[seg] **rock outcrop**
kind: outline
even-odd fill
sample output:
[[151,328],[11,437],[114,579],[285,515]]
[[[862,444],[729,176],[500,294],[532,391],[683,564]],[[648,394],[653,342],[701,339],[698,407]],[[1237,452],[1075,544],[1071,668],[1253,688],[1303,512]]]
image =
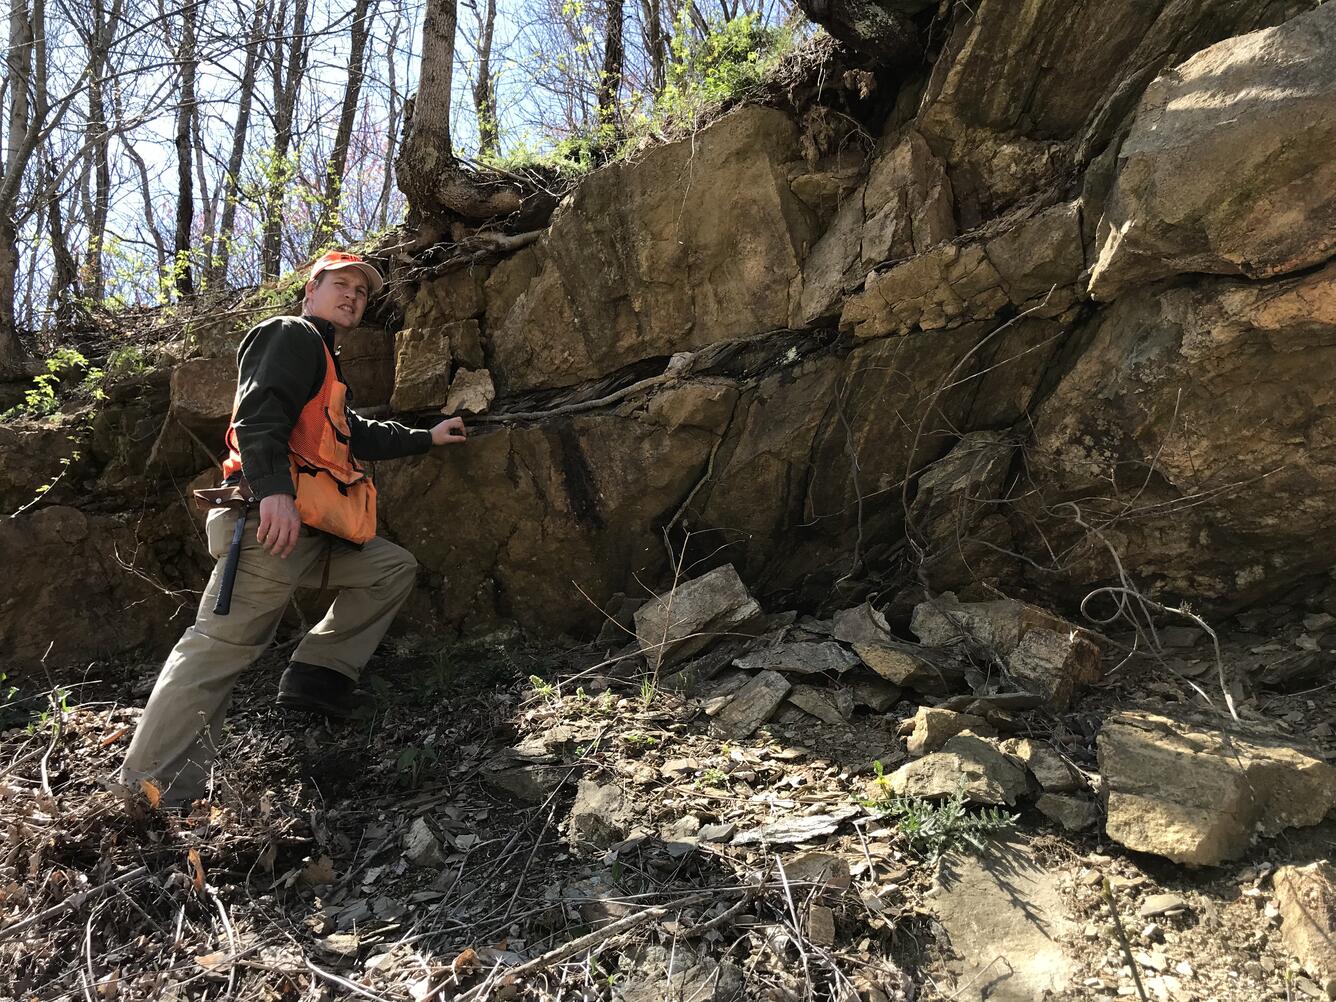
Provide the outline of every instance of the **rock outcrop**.
[[[846,3],[823,4],[819,13],[873,60],[908,45],[928,58],[868,70],[883,90],[827,136],[801,108],[741,105],[693,135],[591,173],[563,201],[545,230],[518,249],[392,286],[401,320],[349,336],[342,352],[358,406],[425,424],[445,406],[483,416],[466,447],[377,466],[384,533],[414,550],[424,570],[407,615],[420,628],[478,632],[507,620],[544,634],[594,635],[612,595],[648,597],[682,560],[698,574],[730,562],[751,595],[842,609],[866,597],[867,572],[899,574],[906,616],[922,584],[938,592],[976,584],[1055,603],[1070,617],[1084,594],[1130,567],[1143,590],[1231,608],[1263,600],[1336,563],[1336,481],[1327,357],[1336,350],[1332,142],[1336,135],[1336,4],[1186,0],[1095,18],[1072,0],[981,1],[970,5],[881,4],[871,22]],[[198,588],[206,557],[186,536],[179,486],[208,469],[229,405],[226,373],[240,332],[221,321],[201,327],[173,357],[172,400],[114,398],[95,423],[96,459],[53,489],[49,503],[127,512],[151,493],[172,528],[133,550],[132,564],[170,592]],[[1064,627],[1046,627],[1008,668],[1056,708],[1094,674],[1088,650],[1063,649]],[[1,440],[0,490],[23,504],[27,482],[41,478],[18,441]],[[117,585],[93,606],[52,583],[53,602],[108,620],[141,585]],[[122,629],[85,648],[111,652],[163,638]],[[20,582],[0,582],[0,608],[20,609]]]

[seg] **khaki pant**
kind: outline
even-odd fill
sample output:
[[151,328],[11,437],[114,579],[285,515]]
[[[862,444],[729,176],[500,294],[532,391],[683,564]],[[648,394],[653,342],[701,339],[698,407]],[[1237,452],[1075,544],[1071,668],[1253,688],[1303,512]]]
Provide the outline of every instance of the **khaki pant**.
[[303,527],[295,551],[284,560],[268,554],[257,541],[258,513],[253,509],[248,516],[229,614],[221,617],[213,613],[238,513],[220,508],[209,513],[206,528],[209,551],[218,560],[201,601],[195,624],[184,633],[165,662],[135,733],[121,771],[121,781],[135,788],[144,777],[155,781],[168,803],[182,803],[204,794],[233,688],[238,676],[260,656],[271,641],[296,587],[320,587],[328,565],[327,587],[340,591],[321,621],[308,632],[290,660],[332,669],[356,681],[413,586],[417,563],[408,551],[377,536],[359,549]]

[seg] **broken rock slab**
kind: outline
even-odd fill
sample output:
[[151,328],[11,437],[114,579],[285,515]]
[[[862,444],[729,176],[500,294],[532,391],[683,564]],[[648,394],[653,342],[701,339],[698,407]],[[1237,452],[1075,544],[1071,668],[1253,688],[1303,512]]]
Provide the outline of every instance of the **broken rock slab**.
[[413,821],[403,840],[405,856],[415,865],[437,869],[442,868],[446,861],[440,840],[424,816]]
[[867,673],[866,677],[859,676],[850,682],[855,706],[864,706],[878,713],[884,713],[900,701],[903,691],[900,687],[882,678]]
[[994,805],[1012,805],[1028,792],[1028,777],[1025,769],[1011,757],[1004,754],[992,743],[966,731],[950,738],[940,751],[904,765],[885,779],[896,796],[934,799],[953,796],[960,788],[971,803]]
[[847,722],[852,715],[854,704],[853,694],[847,689],[828,689],[807,685],[798,685],[793,688],[788,695],[789,702],[826,723],[834,725],[841,725]]
[[725,706],[714,715],[713,728],[722,736],[736,740],[747,737],[771,716],[791,689],[790,683],[784,676],[772,671],[763,671],[740,689]]
[[893,645],[882,643],[854,644],[854,650],[861,661],[881,677],[902,688],[909,688],[928,695],[945,695],[959,688],[964,683],[964,672],[950,667],[940,666],[908,649],[909,645]]
[[1060,794],[1045,793],[1038,798],[1035,805],[1040,812],[1069,831],[1082,831],[1096,826],[1100,816],[1098,805],[1090,798]]
[[477,415],[488,411],[497,393],[489,370],[460,368],[455,373],[450,384],[446,402],[442,413],[448,415]]
[[1282,866],[1273,876],[1275,903],[1281,918],[1281,935],[1288,953],[1297,958],[1307,973],[1321,985],[1328,998],[1336,998],[1336,869],[1328,860],[1320,860],[1305,866]]
[[626,839],[626,825],[624,796],[620,788],[611,784],[601,786],[593,781],[581,780],[578,785],[577,792],[571,815],[571,829],[574,836],[601,848],[607,848]]
[[894,638],[885,617],[866,602],[859,606],[837,612],[832,618],[831,633],[835,640],[848,644],[869,643],[891,643]]
[[1002,742],[1001,749],[1024,763],[1045,793],[1058,794],[1075,792],[1083,787],[1080,777],[1055,749],[1047,744],[1029,738],[1013,738]]
[[762,611],[730,563],[696,578],[681,583],[669,592],[656,596],[636,611],[634,618],[636,634],[645,655],[653,668],[663,668],[691,657],[718,641],[737,634],[754,632],[750,628],[762,617]]
[[1107,719],[1097,738],[1099,768],[1107,794],[1107,835],[1129,848],[1157,854],[1186,865],[1213,865],[1244,854],[1256,835],[1272,836],[1289,827],[1317,825],[1336,804],[1336,768],[1323,761],[1318,752],[1296,739],[1256,725],[1241,725],[1220,716],[1209,718],[1144,711],[1123,711]]
[[1099,681],[1100,675],[1100,652],[1092,642],[1074,630],[1060,632],[1038,627],[1026,632],[1017,647],[1007,658],[1007,668],[1012,681],[1023,690],[1042,696],[1049,709],[1061,711],[1067,708],[1078,686]]
[[859,664],[859,659],[838,643],[830,642],[791,642],[751,651],[735,659],[733,665],[746,670],[766,670],[798,674],[813,674],[825,672],[840,674]]

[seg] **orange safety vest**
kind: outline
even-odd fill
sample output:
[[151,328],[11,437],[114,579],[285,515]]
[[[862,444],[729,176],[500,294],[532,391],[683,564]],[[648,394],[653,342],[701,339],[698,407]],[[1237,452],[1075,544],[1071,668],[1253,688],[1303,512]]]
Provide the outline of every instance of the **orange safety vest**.
[[[338,377],[335,363],[324,338],[320,337],[326,363],[324,379],[317,393],[303,407],[288,439],[289,461],[298,513],[304,524],[360,545],[376,535],[376,488],[352,454],[346,404],[347,387]],[[243,469],[235,425],[240,393],[239,386],[225,440],[229,452],[222,469],[224,479]]]

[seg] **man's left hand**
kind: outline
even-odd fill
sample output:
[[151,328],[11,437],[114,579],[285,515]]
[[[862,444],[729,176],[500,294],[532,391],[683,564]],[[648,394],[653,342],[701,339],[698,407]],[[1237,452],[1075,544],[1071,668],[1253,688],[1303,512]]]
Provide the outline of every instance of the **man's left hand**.
[[448,418],[431,428],[432,443],[436,446],[464,443],[467,439],[467,434],[462,417],[455,417]]

